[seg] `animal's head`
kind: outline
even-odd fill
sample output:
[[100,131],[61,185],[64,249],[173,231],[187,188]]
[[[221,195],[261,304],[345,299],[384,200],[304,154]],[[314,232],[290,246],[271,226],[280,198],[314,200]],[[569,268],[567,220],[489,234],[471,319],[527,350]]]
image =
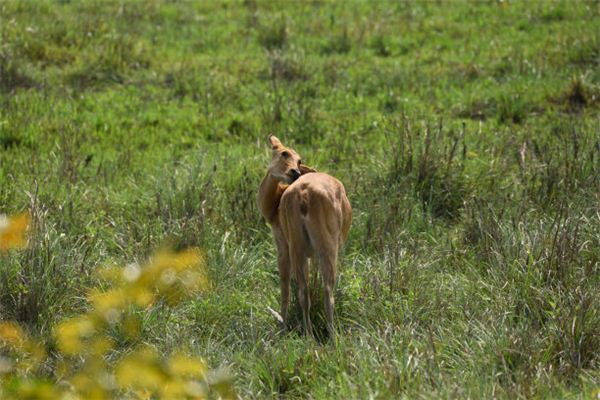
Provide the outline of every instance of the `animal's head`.
[[278,138],[272,135],[269,135],[268,142],[272,150],[272,158],[269,167],[269,173],[278,180],[283,183],[289,184],[293,182],[305,173],[316,172],[315,170],[302,164],[302,160],[296,151],[288,147],[284,146]]

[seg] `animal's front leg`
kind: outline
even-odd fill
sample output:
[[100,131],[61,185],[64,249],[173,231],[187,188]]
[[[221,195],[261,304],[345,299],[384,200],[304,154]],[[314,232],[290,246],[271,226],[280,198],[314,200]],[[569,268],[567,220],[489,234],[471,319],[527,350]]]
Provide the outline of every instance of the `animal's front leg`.
[[291,267],[288,247],[284,240],[281,237],[278,231],[274,230],[274,237],[275,235],[278,254],[278,267],[280,278],[281,309],[282,327],[282,331],[287,331],[288,313],[290,295],[291,273]]
[[281,307],[282,329],[283,331],[287,330],[287,325],[288,311],[290,296],[290,288],[291,278],[290,263],[289,258],[286,253],[286,255],[280,255],[278,258],[280,281],[281,303]]

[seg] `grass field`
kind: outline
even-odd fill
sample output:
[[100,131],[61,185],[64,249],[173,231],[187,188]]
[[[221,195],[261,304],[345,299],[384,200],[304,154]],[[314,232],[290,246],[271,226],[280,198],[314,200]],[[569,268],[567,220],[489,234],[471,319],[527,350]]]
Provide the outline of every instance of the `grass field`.
[[[57,383],[61,356],[52,333],[60,322],[89,310],[88,291],[104,285],[95,272],[105,265],[144,264],[156,249],[167,246],[177,250],[198,246],[205,254],[209,288],[176,306],[162,301],[136,311],[142,325],[136,342],[109,333],[117,344],[106,362],[112,363],[141,342],[163,355],[180,348],[230,377],[240,398],[593,398],[600,389],[600,19],[600,7],[596,1],[488,1],[472,2],[328,1],[42,1],[8,0],[0,2],[0,213],[15,214],[28,209],[32,219],[29,248],[0,255],[0,319],[16,321],[45,346],[51,361],[23,376]],[[290,333],[281,337],[267,307],[279,308],[279,284],[274,243],[255,203],[255,194],[269,162],[266,134],[274,133],[297,151],[309,165],[338,177],[345,185],[354,210],[353,228],[340,260],[336,294],[337,338],[326,340],[322,299],[316,292],[312,311],[317,341],[302,335],[300,309],[292,304]]]

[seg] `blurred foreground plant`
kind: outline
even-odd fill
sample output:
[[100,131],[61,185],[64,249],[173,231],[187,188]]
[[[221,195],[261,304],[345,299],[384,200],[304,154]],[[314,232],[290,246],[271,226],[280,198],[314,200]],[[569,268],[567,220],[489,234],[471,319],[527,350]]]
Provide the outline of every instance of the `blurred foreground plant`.
[[28,213],[24,213],[13,216],[0,215],[0,252],[5,252],[11,248],[21,248],[25,247],[27,242],[26,238],[26,234],[30,219]]
[[[44,344],[31,338],[14,322],[0,322],[0,398],[13,399],[93,399],[126,398],[203,399],[213,392],[224,398],[236,397],[227,378],[211,378],[204,360],[177,351],[166,357],[149,345],[136,345],[125,355],[118,358],[117,346],[111,332],[120,331],[125,338],[133,342],[141,337],[141,315],[145,309],[160,301],[173,306],[206,288],[205,259],[197,248],[178,253],[164,251],[157,253],[146,266],[130,265],[124,268],[115,266],[102,269],[99,274],[102,280],[108,283],[108,289],[93,289],[87,297],[91,306],[89,312],[66,319],[55,327],[54,334],[58,352],[48,357]],[[30,219],[20,216],[8,219],[0,232],[0,249],[23,247],[25,243],[23,237]],[[48,365],[54,365],[55,379],[39,378],[48,374]]]

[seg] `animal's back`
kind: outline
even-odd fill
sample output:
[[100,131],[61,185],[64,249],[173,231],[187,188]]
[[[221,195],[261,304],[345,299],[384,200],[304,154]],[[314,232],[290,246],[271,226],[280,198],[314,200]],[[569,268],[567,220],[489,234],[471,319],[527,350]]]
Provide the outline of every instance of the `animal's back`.
[[326,173],[310,173],[301,176],[285,190],[282,196],[280,206],[280,218],[286,221],[287,231],[303,229],[313,242],[322,234],[339,232],[341,236],[336,241],[344,241],[347,237],[351,220],[351,208],[346,196],[344,187],[340,181]]

